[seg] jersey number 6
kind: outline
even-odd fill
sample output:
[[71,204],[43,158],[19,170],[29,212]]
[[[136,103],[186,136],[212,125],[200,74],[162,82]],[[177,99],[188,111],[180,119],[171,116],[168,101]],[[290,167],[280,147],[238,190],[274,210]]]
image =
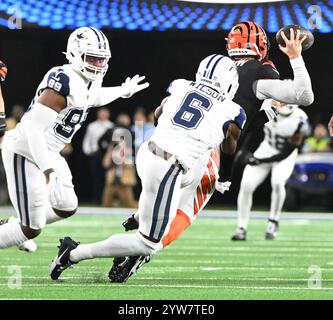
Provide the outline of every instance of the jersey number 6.
[[173,124],[189,130],[197,128],[198,125],[204,116],[202,109],[209,110],[212,104],[210,100],[206,97],[196,92],[191,92],[186,95],[181,106],[172,119]]

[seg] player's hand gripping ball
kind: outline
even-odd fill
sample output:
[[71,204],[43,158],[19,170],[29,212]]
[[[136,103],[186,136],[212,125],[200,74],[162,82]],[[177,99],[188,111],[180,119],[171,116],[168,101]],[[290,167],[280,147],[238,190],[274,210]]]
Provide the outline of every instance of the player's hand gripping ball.
[[282,36],[281,35],[282,30],[289,41],[290,37],[291,29],[293,29],[295,36],[297,32],[297,30],[300,30],[300,39],[306,37],[304,41],[302,43],[302,51],[306,51],[307,50],[313,45],[314,41],[314,37],[312,33],[308,30],[305,28],[298,25],[291,25],[284,27],[279,30],[276,35],[276,39],[277,43],[283,47],[287,46],[286,45],[284,40]]

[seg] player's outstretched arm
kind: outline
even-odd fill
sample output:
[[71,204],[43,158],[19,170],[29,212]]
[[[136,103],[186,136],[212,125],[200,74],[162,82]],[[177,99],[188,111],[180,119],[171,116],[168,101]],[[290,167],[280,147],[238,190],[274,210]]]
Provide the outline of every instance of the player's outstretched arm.
[[141,83],[145,78],[145,76],[136,75],[132,78],[128,77],[125,81],[121,86],[111,87],[102,87],[100,90],[97,98],[94,105],[97,107],[106,105],[119,98],[129,98],[136,93],[148,87],[149,83],[147,82]]
[[333,116],[332,116],[328,124],[328,128],[330,136],[333,137]]
[[[5,110],[5,106],[1,88],[1,85],[0,87],[0,144],[2,141],[3,137],[5,133],[6,125],[5,118],[6,120]],[[0,62],[0,80],[3,81],[5,80],[7,73],[7,68],[5,64],[1,61]]]
[[262,100],[271,98],[285,103],[296,104],[306,106],[311,105],[314,100],[314,95],[312,89],[310,77],[301,54],[302,50],[302,42],[306,39],[304,38],[300,39],[300,32],[294,33],[293,29],[290,30],[290,39],[287,38],[283,32],[280,33],[286,44],[285,48],[279,45],[281,51],[283,51],[289,58],[294,74],[294,80],[277,80],[279,79],[272,80],[266,79],[259,80],[254,83],[254,91],[257,97]]

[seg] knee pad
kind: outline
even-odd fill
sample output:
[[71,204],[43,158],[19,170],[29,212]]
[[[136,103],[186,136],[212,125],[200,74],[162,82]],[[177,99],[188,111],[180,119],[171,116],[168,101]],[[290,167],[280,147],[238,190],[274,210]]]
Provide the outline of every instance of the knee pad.
[[78,205],[78,199],[75,193],[73,188],[66,188],[66,198],[64,202],[60,205],[53,206],[53,208],[58,210],[59,211],[66,213],[66,212],[71,213],[70,215],[74,214],[77,209]]

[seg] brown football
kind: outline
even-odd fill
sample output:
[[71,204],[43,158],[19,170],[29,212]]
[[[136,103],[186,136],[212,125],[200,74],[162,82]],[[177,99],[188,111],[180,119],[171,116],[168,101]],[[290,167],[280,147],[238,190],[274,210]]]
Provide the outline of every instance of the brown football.
[[302,38],[306,35],[306,38],[302,44],[302,49],[303,51],[307,50],[313,45],[314,41],[314,37],[312,33],[308,30],[305,28],[298,25],[291,25],[284,27],[279,30],[276,35],[276,42],[284,47],[285,43],[281,35],[281,31],[283,31],[287,38],[290,39],[290,29],[293,28],[295,34],[297,30],[300,30],[301,34],[300,33],[300,38]]

